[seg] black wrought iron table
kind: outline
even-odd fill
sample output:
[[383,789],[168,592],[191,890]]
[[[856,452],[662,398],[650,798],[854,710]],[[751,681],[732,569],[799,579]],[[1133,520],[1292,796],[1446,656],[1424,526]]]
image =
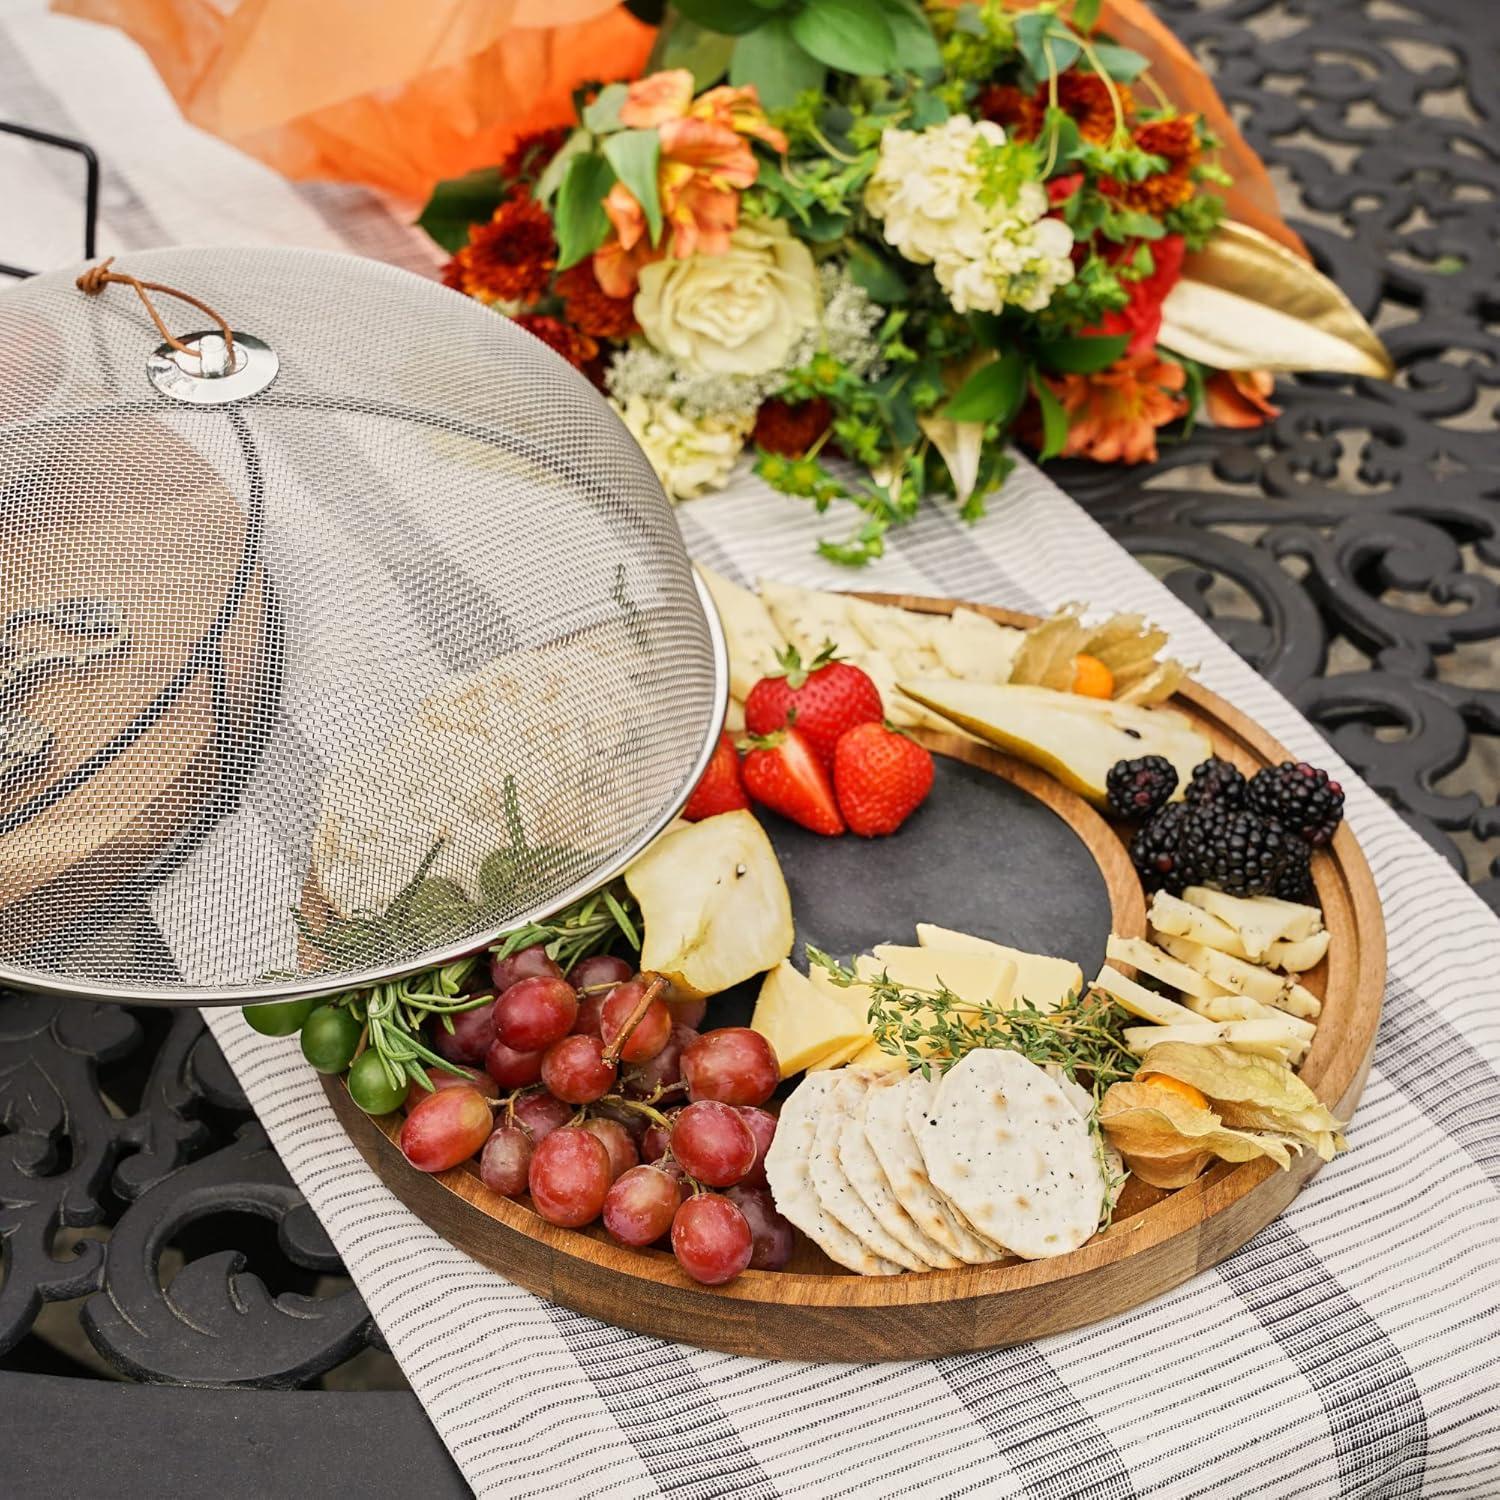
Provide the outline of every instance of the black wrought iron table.
[[[1478,0],[1157,0],[1158,9],[1212,67],[1317,258],[1378,327],[1401,367],[1395,384],[1311,378],[1282,393],[1283,417],[1261,432],[1201,430],[1146,469],[1065,468],[1057,477],[1111,532],[1304,710],[1369,781],[1500,910],[1500,864],[1484,848],[1500,831],[1500,453],[1496,417],[1500,357],[1500,8]],[[170,1014],[0,996],[0,1492],[8,1497],[213,1491],[219,1499],[299,1492],[383,1494],[418,1485],[431,1497],[466,1492],[319,1226],[282,1168],[196,1013]]]

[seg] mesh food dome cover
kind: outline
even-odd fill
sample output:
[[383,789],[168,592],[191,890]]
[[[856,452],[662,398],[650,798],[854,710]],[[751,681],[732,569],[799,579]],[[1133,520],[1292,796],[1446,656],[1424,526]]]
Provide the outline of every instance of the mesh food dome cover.
[[129,255],[117,270],[188,293],[228,321],[232,343],[172,296],[150,296],[187,351],[173,349],[129,285],[79,287],[72,272],[40,276],[0,295],[0,980],[111,998],[224,1002],[331,990],[450,959],[612,877],[672,818],[695,782],[717,736],[724,695],[724,646],[659,483],[636,444],[588,381],[512,322],[435,284],[374,262],[304,250],[167,250]]

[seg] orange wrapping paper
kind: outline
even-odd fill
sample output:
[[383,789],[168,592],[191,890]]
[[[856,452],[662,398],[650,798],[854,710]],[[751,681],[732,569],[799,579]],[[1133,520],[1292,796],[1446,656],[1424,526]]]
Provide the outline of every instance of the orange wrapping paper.
[[584,80],[632,77],[643,67],[656,33],[607,0],[213,0],[52,0],[55,11],[119,27],[148,54],[187,119],[295,178],[338,178],[365,182],[413,199],[424,198],[436,180],[497,160],[517,133],[571,121],[571,91]]

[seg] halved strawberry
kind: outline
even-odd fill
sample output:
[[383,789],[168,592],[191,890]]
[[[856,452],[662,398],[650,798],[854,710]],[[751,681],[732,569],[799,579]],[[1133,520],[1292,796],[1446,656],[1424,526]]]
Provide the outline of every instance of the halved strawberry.
[[729,734],[723,732],[702,776],[683,809],[681,816],[687,821],[696,822],[728,811],[749,809],[750,803],[741,776],[739,755]]
[[810,665],[804,666],[796,647],[789,647],[779,658],[781,671],[761,679],[750,691],[745,706],[746,729],[752,735],[766,736],[792,723],[804,735],[823,766],[832,769],[834,751],[840,737],[857,723],[882,721],[883,708],[877,684],[860,668],[837,657],[835,644],[827,641]]
[[786,728],[764,737],[755,738],[743,764],[744,783],[752,798],[810,830],[825,835],[838,835],[846,832],[828,775],[806,737],[797,728]]
[[879,723],[863,723],[848,731],[839,741],[835,753],[834,776],[838,805],[851,831],[866,837],[894,833],[929,794],[934,778],[934,765],[931,753],[908,737]]

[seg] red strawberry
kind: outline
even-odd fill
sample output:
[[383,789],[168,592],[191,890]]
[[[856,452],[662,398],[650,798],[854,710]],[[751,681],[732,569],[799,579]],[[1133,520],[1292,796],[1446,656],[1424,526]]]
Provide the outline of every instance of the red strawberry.
[[688,821],[696,822],[728,811],[748,809],[750,804],[742,779],[739,757],[729,733],[723,732],[702,776],[683,809],[681,816]]
[[827,642],[810,666],[804,667],[795,647],[791,647],[780,657],[781,673],[765,677],[752,688],[745,705],[746,730],[752,735],[766,736],[792,723],[802,733],[823,765],[832,770],[835,748],[841,735],[857,723],[882,721],[883,708],[878,687],[862,669],[836,657],[833,642]]
[[934,780],[933,756],[915,741],[881,723],[863,723],[846,732],[837,743],[834,765],[834,782],[839,807],[851,831],[866,837],[894,833],[926,798]]
[[790,727],[754,741],[743,765],[744,784],[753,798],[813,832],[836,836],[845,832],[828,775],[806,737],[797,729]]

